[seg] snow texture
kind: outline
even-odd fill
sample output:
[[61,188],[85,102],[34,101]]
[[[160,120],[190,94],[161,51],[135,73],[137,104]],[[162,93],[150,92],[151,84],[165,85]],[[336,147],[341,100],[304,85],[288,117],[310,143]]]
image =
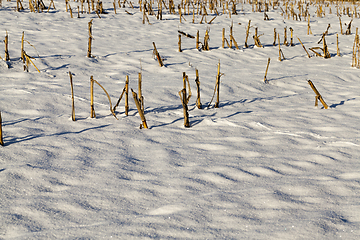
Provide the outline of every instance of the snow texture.
[[[150,23],[143,24],[138,2],[132,9],[128,3],[114,13],[112,1],[106,0],[102,3],[107,14],[77,14],[78,2],[69,1],[75,18],[65,11],[65,1],[55,1],[56,10],[40,13],[30,12],[28,2],[23,1],[25,11],[15,12],[16,2],[2,1],[0,33],[4,36],[8,31],[10,61],[0,60],[0,104],[4,145],[0,147],[0,239],[325,239],[360,239],[360,230],[359,96],[360,88],[359,69],[351,67],[355,28],[360,25],[358,17],[353,19],[351,35],[341,35],[335,3],[325,8],[326,16],[316,17],[316,5],[309,5],[312,35],[307,35],[307,22],[284,18],[279,7],[268,10],[269,21],[264,21],[264,12],[252,12],[251,4],[237,3],[237,15],[222,14],[222,8],[218,8],[220,15],[210,24],[199,24],[201,17],[196,15],[194,25],[191,15],[185,15],[185,21],[164,9],[162,22],[149,14]],[[138,92],[138,74],[141,70],[143,78],[143,92],[148,129],[138,129],[141,121],[133,99],[129,93],[130,110],[128,117],[124,113],[124,98],[116,110],[117,120],[111,115],[107,98],[102,89],[94,85],[96,118],[90,118],[90,75],[108,91],[114,105],[124,87],[126,74],[130,79],[130,87]],[[178,92],[183,88],[182,72],[188,74],[193,95],[189,103],[190,128],[184,128],[183,109]],[[321,46],[317,43],[330,22],[331,27],[326,38],[331,58],[308,57],[296,37],[300,38],[307,48]],[[178,29],[195,36],[198,29],[203,42],[206,28],[210,28],[210,51],[195,50],[195,39],[182,37],[182,52],[178,52]],[[282,44],[286,26],[290,43],[290,26],[294,31],[294,47],[280,45],[286,60],[278,61],[278,45],[273,46],[273,30],[278,30]],[[206,108],[213,94],[219,60],[221,65],[220,106]],[[39,70],[30,65],[29,72],[24,72],[20,55],[21,35],[25,32],[25,50]],[[222,27],[228,40],[231,21],[235,38],[241,50],[222,48]],[[330,108],[314,107],[315,95],[308,83],[311,79]],[[199,71],[203,109],[196,109],[195,68]],[[88,22],[93,19],[93,58],[87,58]],[[73,73],[76,121],[71,121],[71,97],[69,70]],[[160,67],[153,55],[153,41],[164,61],[165,67]],[[254,47],[254,27],[258,29],[263,48]],[[252,27],[248,41],[249,48],[243,48],[249,19]],[[271,58],[266,84],[263,79],[268,58]],[[336,55],[336,34],[339,34],[340,57]],[[342,23],[349,23],[351,18],[343,14]],[[207,22],[216,16],[208,10]]]

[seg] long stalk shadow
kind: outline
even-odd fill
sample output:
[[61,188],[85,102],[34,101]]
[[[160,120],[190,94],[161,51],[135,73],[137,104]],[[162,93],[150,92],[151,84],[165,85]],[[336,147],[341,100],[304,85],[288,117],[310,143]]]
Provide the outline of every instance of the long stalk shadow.
[[355,98],[351,98],[351,99],[344,100],[339,103],[330,105],[329,107],[332,108],[336,108],[338,106],[344,105],[346,101],[347,102],[353,100],[355,100]]
[[156,125],[151,126],[149,129],[151,129],[159,127],[167,126],[175,123],[176,122],[181,121],[182,120],[183,122],[183,118],[178,118],[169,123],[164,123]]
[[44,118],[46,117],[38,117],[33,119],[27,118],[26,118],[14,121],[3,121],[2,125],[3,123],[3,126],[17,125],[15,124],[21,123],[27,121],[36,121]]
[[107,124],[107,125],[98,126],[84,129],[79,131],[69,132],[71,131],[57,133],[49,134],[44,134],[30,135],[19,137],[12,137],[12,138],[4,136],[4,146],[8,146],[12,144],[28,141],[34,139],[43,137],[60,136],[70,134],[78,134],[91,130],[103,128],[108,126],[111,124]]

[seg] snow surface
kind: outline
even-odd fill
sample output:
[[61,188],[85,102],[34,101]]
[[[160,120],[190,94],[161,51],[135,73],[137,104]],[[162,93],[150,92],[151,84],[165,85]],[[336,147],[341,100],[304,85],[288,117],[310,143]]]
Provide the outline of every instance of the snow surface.
[[[75,17],[71,19],[63,1],[55,1],[56,10],[51,9],[48,13],[31,13],[24,1],[25,12],[14,12],[16,2],[2,1],[0,33],[9,32],[10,62],[0,61],[0,110],[2,115],[4,147],[0,147],[0,239],[296,239],[360,239],[360,215],[359,112],[360,96],[359,69],[351,67],[354,35],[339,35],[341,57],[336,56],[336,34],[341,32],[337,14],[328,14],[322,18],[315,17],[316,6],[310,6],[312,35],[307,35],[307,22],[283,18],[280,9],[269,10],[270,21],[263,21],[263,13],[252,13],[250,4],[238,4],[238,15],[221,14],[210,24],[199,24],[201,17],[197,16],[193,25],[191,14],[180,24],[178,15],[170,15],[165,9],[162,22],[149,15],[150,24],[142,24],[142,14],[134,2],[134,10],[127,5],[114,13],[111,1],[106,0],[103,5],[108,14],[83,14],[76,19],[78,2],[70,2]],[[124,115],[124,99],[116,111],[118,121],[110,114],[107,96],[95,85],[95,107],[97,118],[90,118],[90,75],[106,88],[114,105],[123,89],[126,75],[130,76],[130,87],[137,91],[137,77],[142,68],[146,118],[150,129],[139,129],[140,121],[133,99],[129,97],[130,107],[129,116]],[[278,61],[278,46],[273,46],[273,28],[277,29],[283,42],[283,27],[291,27],[307,48],[321,46],[316,44],[329,23],[331,27],[326,38],[332,58],[308,57],[296,38],[294,47],[280,46],[287,60]],[[207,106],[213,94],[219,59],[221,65],[220,108],[199,109],[195,107],[196,93],[195,68],[199,69],[202,106]],[[189,103],[191,128],[184,128],[183,111],[178,92],[182,87],[182,72],[189,76],[193,95]],[[206,28],[210,28],[210,51],[197,51],[194,39],[182,37],[183,52],[178,52],[178,29],[193,35],[199,30],[202,41]],[[30,66],[29,72],[24,72],[20,56],[21,35],[24,30],[26,39],[37,51],[26,42],[25,49],[41,72]],[[234,36],[241,49],[221,49],[222,28],[226,28],[226,38],[233,20]],[[244,49],[245,29],[250,19],[252,26],[258,28],[263,48],[254,47],[252,27],[248,42],[250,47]],[[314,107],[315,94],[308,84],[310,78],[330,108]],[[93,19],[93,58],[86,58],[89,20]],[[71,121],[71,97],[69,71],[73,73],[75,97],[76,121]],[[166,65],[161,68],[153,56],[153,41]],[[268,73],[269,85],[263,82],[268,57],[271,61]],[[360,24],[360,19],[354,18],[352,31]],[[342,15],[342,23],[349,23],[351,18]]]

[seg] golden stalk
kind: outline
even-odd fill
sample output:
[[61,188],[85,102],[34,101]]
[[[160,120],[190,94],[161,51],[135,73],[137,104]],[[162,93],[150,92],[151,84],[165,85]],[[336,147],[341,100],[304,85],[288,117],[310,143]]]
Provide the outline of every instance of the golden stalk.
[[310,25],[310,15],[308,15],[308,22],[307,35],[312,34],[311,28]]
[[246,32],[245,47],[246,48],[248,48],[249,47],[247,43],[248,38],[250,29],[250,26],[251,20],[249,20],[248,25]]
[[236,48],[236,49],[240,50],[238,45],[236,41],[233,36],[234,35],[230,35],[230,40],[231,38],[233,42]]
[[279,55],[279,61],[282,61],[281,54],[280,42],[280,38],[278,33],[278,41]]
[[101,19],[100,12],[100,10],[98,8],[95,12],[97,15],[99,19]]
[[204,39],[203,50],[208,51],[210,50],[208,40],[209,42],[209,30],[207,29],[205,33]]
[[[92,110],[94,109],[93,106],[93,84],[94,82],[98,84],[103,90],[107,96],[109,101],[110,109],[111,112],[114,117],[118,120],[112,107],[112,105],[110,97],[108,93],[105,89],[100,83],[93,79],[93,76],[91,76],[91,104]],[[95,111],[93,111],[94,115],[94,117],[96,117],[95,115]]]
[[201,25],[204,19],[205,16],[205,20],[206,19],[205,15],[202,15],[202,17],[200,23]]
[[140,105],[142,110],[144,111],[144,98],[142,94],[142,74],[143,73],[139,72],[138,77],[139,82],[138,83],[139,100]]
[[317,49],[322,49],[319,47],[315,47],[308,49],[310,50],[316,54],[316,56],[320,57],[324,57],[319,53],[314,50]]
[[9,61],[10,59],[8,49],[8,34],[6,30],[5,41],[4,40],[5,45],[5,61]]
[[321,95],[318,91],[314,85],[311,80],[308,80],[308,82],[311,87],[315,93],[316,94],[315,99],[315,106],[318,106],[318,100],[320,100],[320,101],[323,105],[325,109],[328,109],[328,106],[323,99]]
[[299,38],[297,37],[298,40],[307,54],[310,59],[311,57],[303,44]]
[[324,53],[323,57],[326,58],[331,58],[331,56],[328,50],[328,47],[325,40],[325,35],[323,35],[323,53]]
[[138,86],[139,100],[142,96],[142,74],[140,71],[138,74]]
[[196,77],[195,81],[197,86],[197,99],[196,104],[198,108],[198,109],[202,109],[202,105],[200,99],[200,82],[199,78],[198,69],[196,69]]
[[225,41],[228,47],[229,49],[230,47],[230,45],[227,39],[225,37]]
[[27,71],[28,73],[29,69],[28,71],[29,67],[29,63],[30,63],[28,58],[25,57],[26,60],[24,64],[24,71]]
[[186,92],[186,72],[183,72],[183,90],[184,88]]
[[232,48],[232,43],[233,29],[233,20],[230,27],[230,48]]
[[196,48],[198,51],[199,47],[199,30],[197,31],[196,40]]
[[127,74],[126,78],[125,87],[125,115],[128,116],[129,107],[128,103],[128,99],[129,85],[129,77]]
[[33,5],[32,0],[29,0],[29,7],[31,12],[35,12],[34,6]]
[[222,48],[225,48],[225,28],[223,28],[222,31]]
[[32,64],[40,74],[40,71],[35,65],[27,54],[24,52],[24,56],[26,57],[27,66],[28,66],[28,62],[32,63]]
[[180,6],[180,4],[178,9],[179,11],[179,20],[181,24],[182,22],[182,12]]
[[217,108],[219,107],[219,96],[220,80],[220,60],[218,64],[217,79],[217,83],[216,81],[217,89],[217,99],[214,107]]
[[291,32],[290,45],[290,46],[294,46],[293,39],[293,28],[289,27],[291,28],[289,28]]
[[285,27],[284,30],[284,41],[283,45],[288,46],[289,45],[287,39],[287,27]]
[[210,24],[213,22],[213,19],[214,21],[217,16],[215,16],[207,23]]
[[114,113],[116,109],[120,103],[121,100],[125,92],[125,87],[124,87],[122,92],[116,104],[113,108]]
[[90,78],[90,97],[91,113],[91,118],[96,118],[96,116],[94,108],[94,99],[93,92],[94,80],[92,75]]
[[92,57],[91,52],[91,46],[93,37],[92,36],[92,21],[94,20],[90,20],[88,24],[89,37],[88,42],[88,50],[87,57],[91,58]]
[[186,90],[185,88],[180,91],[179,92],[180,98],[183,106],[184,122],[184,126],[186,127],[190,127],[188,115],[188,109],[186,101]]
[[354,41],[353,46],[353,50],[352,63],[352,67],[355,67],[357,65],[356,54],[358,46],[358,28],[356,28],[356,32]]
[[276,28],[274,28],[274,37],[273,46],[277,45],[276,44],[277,33],[276,32]]
[[131,89],[132,93],[135,103],[136,106],[138,110],[138,112],[142,121],[142,126],[146,129],[148,128],[144,114],[143,109],[142,111],[141,106],[137,97],[137,94],[132,90],[134,89]]
[[73,85],[72,74],[69,70],[70,81],[71,87],[72,103],[72,119],[73,121],[77,120],[75,118],[75,113],[74,98],[74,92]]
[[69,9],[71,18],[73,18],[72,8],[71,7],[69,3]]
[[145,6],[143,9],[143,17],[142,24],[145,24],[145,17],[146,15],[145,10]]
[[337,56],[341,56],[339,47],[339,43],[338,34],[336,34],[337,38]]
[[258,34],[258,29],[256,26],[255,31],[255,35],[253,36],[254,42],[257,47],[262,47],[259,37],[260,37]]
[[179,41],[178,39],[178,48],[179,52],[182,52],[181,45],[181,36],[179,33],[178,37]]
[[19,8],[19,10],[24,10],[24,8],[20,0],[18,0]]
[[189,93],[186,99],[186,103],[187,105],[189,101],[192,95],[192,94],[189,81],[187,74],[185,78],[186,78],[187,85],[188,83]]
[[3,138],[2,133],[2,124],[1,111],[0,114],[0,145],[4,146]]
[[232,39],[231,38],[233,34],[232,30],[233,28],[233,21],[231,21],[230,30],[230,48],[232,48]]
[[269,83],[268,79],[267,78],[267,74],[270,62],[270,58],[268,58],[268,61],[265,73],[264,80],[265,83]]
[[351,35],[351,25],[353,20],[352,19],[348,25],[346,32],[345,30],[345,35]]
[[340,29],[341,33],[342,36],[343,34],[343,32],[341,19],[339,16]]
[[[357,33],[357,42],[356,46],[357,50],[356,49],[357,53],[356,66],[358,69],[360,65],[360,55],[359,40],[359,36]],[[356,56],[356,51],[355,54]]]
[[156,56],[160,67],[163,67],[164,65],[162,61],[161,57],[158,51],[157,50],[155,43],[156,42],[153,42],[154,52],[155,56]]
[[53,6],[54,10],[56,10],[53,0],[51,0],[50,5],[49,3],[48,11],[47,11],[48,13],[51,7],[51,4]]

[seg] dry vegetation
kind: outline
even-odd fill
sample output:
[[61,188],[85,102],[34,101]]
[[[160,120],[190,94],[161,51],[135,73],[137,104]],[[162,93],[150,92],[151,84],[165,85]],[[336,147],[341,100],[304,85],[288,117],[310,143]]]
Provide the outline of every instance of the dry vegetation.
[[[117,14],[116,9],[125,8],[126,13],[133,15],[130,11],[140,11],[143,15],[142,24],[151,24],[148,16],[155,16],[158,21],[163,20],[163,14],[169,14],[178,16],[179,23],[190,20],[194,24],[209,24],[202,42],[198,31],[196,37],[179,30],[178,40],[178,51],[182,52],[181,43],[181,37],[184,36],[191,39],[195,39],[194,48],[200,51],[211,51],[209,43],[211,25],[217,16],[226,15],[230,18],[235,15],[244,14],[244,5],[251,5],[252,12],[260,12],[264,14],[264,21],[270,21],[268,12],[274,10],[279,11],[281,16],[285,19],[291,19],[295,21],[307,21],[307,35],[312,34],[311,25],[311,17],[314,17],[314,13],[310,13],[309,7],[315,7],[315,17],[321,18],[330,14],[335,15],[339,20],[341,34],[348,35],[352,33],[352,20],[348,23],[343,24],[341,20],[342,16],[346,15],[353,19],[360,18],[358,1],[308,1],[296,0],[288,1],[270,0],[266,1],[236,0],[207,0],[203,1],[197,0],[184,0],[177,2],[173,0],[143,1],[134,2],[126,0],[113,1],[112,6],[106,6],[100,1],[87,1],[81,0],[73,1],[65,0],[66,11],[72,19],[73,12],[77,10],[77,17],[81,18],[83,14],[96,14],[100,20],[103,14]],[[32,12],[36,14],[57,14],[58,10],[53,1],[49,1],[45,4],[43,0],[30,0],[28,3],[20,0],[16,0],[16,6],[15,11],[24,12]],[[125,114],[128,115],[129,106],[128,102],[129,86],[129,76],[126,76],[125,86],[119,99],[113,109],[109,94],[102,85],[91,76],[90,80],[91,90],[91,117],[95,117],[93,98],[93,86],[96,82],[105,92],[109,100],[111,113],[116,117],[115,111],[125,93]],[[331,58],[326,41],[330,24],[323,33],[321,39],[315,44],[323,44],[318,46],[307,49],[298,37],[297,38],[309,58],[313,57],[308,53],[309,49],[316,57]],[[187,74],[183,73],[183,88],[179,93],[184,110],[184,127],[190,127],[188,116],[188,105],[191,95],[190,85]],[[288,29],[284,27],[283,41],[279,33],[274,27],[274,37],[273,46],[278,45],[279,61],[286,60],[281,46],[294,46],[293,37],[293,28],[289,28],[291,36],[289,44],[287,33]],[[141,73],[139,73],[139,93],[135,92],[131,89],[142,123],[140,127],[147,128],[145,117],[143,97],[141,91]],[[229,40],[225,36],[226,29],[222,28],[222,48],[239,49],[239,45],[233,33],[233,22],[229,30]],[[352,67],[360,68],[360,43],[357,27],[353,46]],[[29,71],[30,63],[40,72],[32,60],[34,58],[27,54],[24,48],[24,41],[32,45],[24,39],[24,33],[21,42],[21,57],[23,61],[25,71]],[[215,109],[219,107],[220,95],[220,62],[219,62],[213,99],[216,93]],[[92,42],[93,38],[92,31],[93,19],[88,24],[88,48],[87,57],[92,58]],[[265,48],[260,39],[263,34],[259,34],[256,26],[253,38],[255,47]],[[164,61],[153,41],[153,55],[157,60],[160,67],[164,67]],[[249,40],[251,25],[251,19],[247,25],[243,48],[249,48]],[[198,71],[196,76],[197,92],[197,98],[196,102],[198,109],[202,108],[200,100],[200,84]],[[11,61],[8,50],[8,32],[4,38],[5,54],[3,60],[7,62]],[[316,94],[316,105],[318,99],[325,105],[321,96],[311,82],[311,85]],[[271,58],[268,58],[264,79],[264,83],[268,83],[267,75]],[[72,118],[75,122],[75,113],[74,100],[72,100]],[[73,81],[70,73],[72,99],[74,98]],[[338,39],[337,37],[337,56],[341,56]],[[201,16],[201,20],[197,22],[195,16]],[[7,5],[0,1],[0,6]],[[210,100],[208,107],[212,104]],[[186,82],[189,89],[187,90]]]

